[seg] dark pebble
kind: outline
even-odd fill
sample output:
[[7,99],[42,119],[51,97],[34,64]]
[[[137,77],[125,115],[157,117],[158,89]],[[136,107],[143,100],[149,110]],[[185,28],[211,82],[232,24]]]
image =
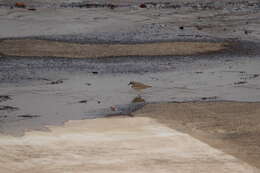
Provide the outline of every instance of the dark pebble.
[[32,115],[27,114],[23,115],[19,115],[16,117],[27,118],[32,118],[41,117],[38,115]]
[[77,103],[87,103],[89,101],[85,100],[82,100]]
[[52,81],[50,84],[52,85],[59,84],[63,83],[63,80],[58,80],[56,81]]
[[142,8],[147,8],[146,4],[140,4],[139,7]]

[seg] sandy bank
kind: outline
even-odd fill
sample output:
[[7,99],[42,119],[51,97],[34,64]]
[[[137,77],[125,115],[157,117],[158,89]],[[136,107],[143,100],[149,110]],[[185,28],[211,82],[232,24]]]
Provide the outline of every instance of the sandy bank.
[[150,117],[155,119],[171,128],[187,133],[198,139],[207,143],[214,147],[239,158],[256,167],[260,168],[260,140],[259,136],[260,132],[260,103],[223,102],[197,102],[193,103],[181,103],[159,104],[153,104],[147,105],[141,110],[135,113],[135,116],[139,116]]
[[202,173],[214,172],[231,173],[259,173],[258,169],[249,165],[253,165],[259,168],[259,123],[260,103],[211,102],[199,102],[197,103],[180,103],[158,104],[148,104],[142,109],[134,113],[135,117],[116,117],[87,120],[69,121],[63,126],[57,127],[50,126],[48,132],[36,131],[31,131],[20,137],[0,135],[0,167],[1,173],[31,173],[36,172],[40,173],[77,172],[89,172],[93,173],[114,172],[138,172],[142,173],[149,172],[159,173],[162,172],[166,173],[170,172],[187,173],[199,172]]
[[67,123],[62,127],[50,127],[51,132],[29,132],[23,137],[0,136],[0,168],[2,173],[34,173],[79,172],[103,173],[114,172],[135,172],[140,173],[151,172],[158,173],[162,172],[166,173],[170,172],[185,173],[197,172],[204,173],[216,173],[220,172],[225,173],[256,173],[258,170],[239,160],[233,157],[213,148],[186,134],[178,132],[163,125],[150,118],[141,117],[131,118],[119,117],[78,121],[71,121]]
[[133,44],[84,44],[68,43],[51,41],[41,40],[5,40],[0,43],[0,53],[5,55],[18,56],[50,57],[56,57],[79,58],[95,58],[104,57],[127,56],[152,56],[175,55],[188,55],[206,53],[214,52],[223,50],[227,48],[228,44],[226,43],[199,42],[171,42],[155,43]]

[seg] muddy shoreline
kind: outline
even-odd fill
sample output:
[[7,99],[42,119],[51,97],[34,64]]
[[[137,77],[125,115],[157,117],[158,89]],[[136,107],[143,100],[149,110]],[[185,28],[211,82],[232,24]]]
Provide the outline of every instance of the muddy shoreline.
[[48,1],[44,0],[25,0],[21,5],[9,0],[0,0],[0,167],[2,172],[10,173],[47,173],[73,172],[110,173],[147,173],[173,172],[188,173],[198,172],[203,173],[259,173],[260,167],[260,91],[260,25],[259,21],[260,5],[257,0],[242,1],[182,0],[169,1],[165,0],[99,0],[95,1],[67,0]]
[[[252,48],[251,44],[240,45],[245,48],[235,53],[227,51],[209,54],[185,56],[155,56],[123,57],[90,59],[38,57],[13,57],[5,56],[0,59],[0,87],[1,95],[6,95],[13,98],[1,103],[1,106],[8,108],[18,108],[0,111],[3,118],[0,131],[14,134],[23,132],[25,128],[34,129],[38,129],[50,123],[53,125],[61,124],[71,119],[79,119],[103,117],[106,111],[109,114],[117,114],[117,111],[111,112],[110,108],[129,104],[135,98],[139,96],[147,103],[198,101],[234,101],[259,102],[259,73],[258,69],[260,62],[258,55],[259,49]],[[136,91],[128,85],[130,81],[136,81],[153,86],[142,91]],[[23,118],[23,115],[28,115],[33,115],[32,118]],[[20,127],[16,130],[14,127]],[[251,47],[252,52],[248,47]]]

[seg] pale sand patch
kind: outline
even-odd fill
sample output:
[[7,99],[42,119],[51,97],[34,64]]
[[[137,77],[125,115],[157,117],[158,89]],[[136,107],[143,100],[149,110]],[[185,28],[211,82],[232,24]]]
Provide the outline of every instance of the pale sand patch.
[[22,137],[0,136],[0,167],[1,173],[59,173],[63,172],[70,173],[120,173],[181,173],[246,173],[255,173],[260,171],[231,156],[213,148],[206,144],[188,135],[169,128],[161,124],[150,118],[140,117],[132,118],[118,117],[76,121],[70,121],[61,127],[50,127],[51,132],[28,132]]
[[35,40],[25,39],[23,40],[3,40],[0,44],[0,53],[7,55],[16,56],[25,56],[58,57],[81,58],[91,58],[106,57],[129,56],[152,56],[175,55],[189,55],[205,53],[215,52],[223,50],[228,47],[228,43],[222,42],[223,43],[203,42],[170,42],[154,43],[132,44],[85,44],[69,43],[52,41],[42,40]]

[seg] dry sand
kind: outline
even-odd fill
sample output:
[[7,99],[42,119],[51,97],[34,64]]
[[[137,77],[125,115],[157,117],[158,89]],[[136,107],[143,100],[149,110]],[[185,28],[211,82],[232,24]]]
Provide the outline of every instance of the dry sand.
[[[147,116],[130,118],[124,117],[117,117],[89,120],[69,121],[64,126],[58,127],[49,127],[50,131],[46,132],[36,131],[27,132],[23,137],[0,136],[0,163],[1,173],[44,173],[77,172],[106,173],[110,172],[165,173],[192,173],[196,172],[203,173],[257,173],[259,170],[240,160],[220,150],[214,148],[199,140],[194,138],[187,134],[174,130],[175,128],[187,132],[196,137],[211,144],[215,144],[215,141],[223,141],[217,147],[237,156],[243,152],[250,151],[256,153],[259,151],[257,138],[253,141],[259,131],[259,103],[184,103],[162,104],[154,104],[148,105],[141,110],[135,113],[136,116]],[[250,145],[245,146],[243,143],[235,142],[239,139],[242,141],[247,142],[251,140]],[[240,153],[231,153],[240,147],[244,147]],[[248,155],[249,158],[244,160],[249,161],[253,156]],[[157,121],[167,124],[169,127],[159,123]],[[243,136],[244,133],[252,135]],[[231,145],[225,146],[230,143]]]
[[121,117],[117,118],[76,121],[67,122],[64,127],[51,127],[51,132],[30,132],[22,137],[14,137],[2,136],[0,140],[0,167],[2,173],[40,173],[81,172],[102,173],[129,172],[146,173],[144,172],[165,173],[171,172],[182,173],[192,173],[196,172],[205,173],[220,173],[256,173],[258,170],[235,158],[211,147],[188,135],[176,131],[156,122],[152,119],[143,117],[129,118]]
[[169,55],[189,55],[205,53],[220,51],[226,49],[229,43],[195,42],[171,42],[155,43],[133,44],[84,44],[68,43],[51,41],[41,40],[32,40],[26,39],[24,40],[5,40],[0,43],[0,53],[6,55],[17,56],[56,57],[83,58],[113,57],[118,56],[146,56]]
[[220,149],[225,152],[235,156],[245,161],[250,164],[260,168],[260,137],[259,139],[260,131],[260,103],[227,102],[192,102],[190,103],[180,103],[158,104],[151,104],[147,105],[141,110],[135,113],[135,116],[151,117],[170,127],[191,135],[196,138],[209,144],[215,148]]

